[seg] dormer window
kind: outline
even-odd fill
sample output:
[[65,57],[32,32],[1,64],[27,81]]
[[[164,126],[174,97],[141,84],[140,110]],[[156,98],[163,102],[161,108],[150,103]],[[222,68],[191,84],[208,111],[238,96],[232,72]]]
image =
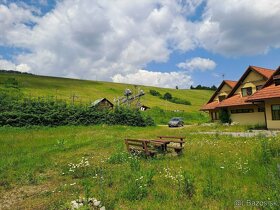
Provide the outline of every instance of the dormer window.
[[226,95],[222,95],[218,97],[219,101],[220,102],[221,102],[226,99]]
[[252,87],[248,87],[246,88],[242,88],[241,90],[243,98],[244,97],[252,95],[253,91],[252,93]]
[[263,87],[263,85],[259,85],[257,86],[256,87],[257,92],[259,90]]
[[280,85],[280,75],[276,75],[278,76],[274,76],[273,78],[275,85],[276,86]]

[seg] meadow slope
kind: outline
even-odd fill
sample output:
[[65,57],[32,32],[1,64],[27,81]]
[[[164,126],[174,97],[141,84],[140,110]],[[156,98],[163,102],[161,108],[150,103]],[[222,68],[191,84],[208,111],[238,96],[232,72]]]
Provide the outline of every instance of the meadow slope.
[[[18,81],[21,92],[28,97],[50,96],[69,101],[71,100],[71,96],[75,94],[79,98],[76,98],[76,102],[88,103],[100,98],[106,98],[113,102],[115,98],[122,96],[125,89],[128,88],[134,91],[135,87],[134,85],[114,83],[110,82],[94,81],[73,79],[53,77],[20,74],[0,73],[0,88],[4,88],[4,82],[9,78],[14,78]],[[166,110],[183,110],[187,112],[198,112],[199,108],[206,102],[213,93],[213,91],[203,90],[176,90],[175,88],[176,84],[174,84],[174,89],[150,87],[146,86],[138,86],[144,90],[146,94],[142,99],[142,104],[151,107],[159,107]],[[167,92],[171,93],[172,96],[187,100],[191,102],[191,106],[176,104],[163,100],[158,97],[153,96],[148,93],[150,89],[156,90],[163,94]]]

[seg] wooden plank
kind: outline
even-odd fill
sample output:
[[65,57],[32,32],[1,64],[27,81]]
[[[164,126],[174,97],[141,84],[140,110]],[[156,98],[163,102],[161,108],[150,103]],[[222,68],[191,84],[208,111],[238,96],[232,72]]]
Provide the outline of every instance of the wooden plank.
[[143,139],[125,139],[128,141],[134,141],[141,142],[145,141],[149,142],[151,140]]
[[179,140],[170,140],[164,139],[160,139],[158,140],[151,140],[149,141],[163,142],[167,142],[180,143],[185,143],[185,141]]
[[181,139],[182,140],[186,138],[184,137],[180,137],[176,136],[178,137],[174,136],[158,136],[158,138],[163,139],[161,138],[166,138],[177,139]]
[[129,147],[130,145],[134,146],[143,147],[143,145],[142,144],[132,143],[128,143]]

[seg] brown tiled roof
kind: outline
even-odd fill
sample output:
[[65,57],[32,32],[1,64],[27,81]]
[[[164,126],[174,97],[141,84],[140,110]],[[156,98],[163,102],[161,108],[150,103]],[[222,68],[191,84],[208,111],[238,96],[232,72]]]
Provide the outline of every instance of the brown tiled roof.
[[236,85],[237,81],[228,80],[224,80],[224,82],[232,88]]
[[229,85],[232,89],[233,87],[238,82],[229,80],[223,80],[222,82],[214,93],[210,99],[207,103],[209,103],[213,102],[214,99],[218,93],[222,88],[224,85],[225,84]]
[[249,97],[243,97],[239,94],[236,94],[231,97],[226,99],[219,103],[220,104],[216,107],[218,108],[227,107],[234,106],[238,106],[251,104],[250,102],[246,102],[248,98]]
[[203,111],[212,110],[216,109],[216,108],[219,103],[218,101],[215,101],[208,103],[203,106],[200,110]]
[[242,83],[246,77],[247,77],[250,72],[251,71],[253,70],[257,72],[269,80],[269,78],[277,71],[273,70],[260,67],[253,66],[249,66],[245,72],[241,77],[236,84],[232,89],[228,96],[228,98],[232,97],[233,96],[235,92]]
[[248,101],[256,101],[272,98],[280,98],[280,85],[276,86],[274,85],[276,84],[273,84],[269,86],[262,89],[258,91],[254,94],[248,98]]
[[275,71],[275,70],[264,68],[255,66],[251,66],[251,68],[252,68],[259,73],[267,78],[270,78]]

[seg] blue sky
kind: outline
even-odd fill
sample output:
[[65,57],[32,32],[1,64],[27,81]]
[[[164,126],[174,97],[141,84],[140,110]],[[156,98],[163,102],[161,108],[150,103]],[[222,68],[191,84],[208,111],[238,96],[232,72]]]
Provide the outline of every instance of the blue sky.
[[0,0],[0,23],[2,27],[0,34],[0,69],[15,69],[19,71],[26,71],[36,74],[109,81],[167,87],[173,87],[187,88],[191,85],[219,85],[223,74],[225,79],[238,80],[248,66],[252,65],[275,69],[280,65],[280,21],[280,2],[272,0],[242,0],[238,1],[232,0],[223,1],[215,0],[143,0],[139,1],[117,0],[113,3],[108,0],[85,0],[81,1],[75,0],[24,0]]

